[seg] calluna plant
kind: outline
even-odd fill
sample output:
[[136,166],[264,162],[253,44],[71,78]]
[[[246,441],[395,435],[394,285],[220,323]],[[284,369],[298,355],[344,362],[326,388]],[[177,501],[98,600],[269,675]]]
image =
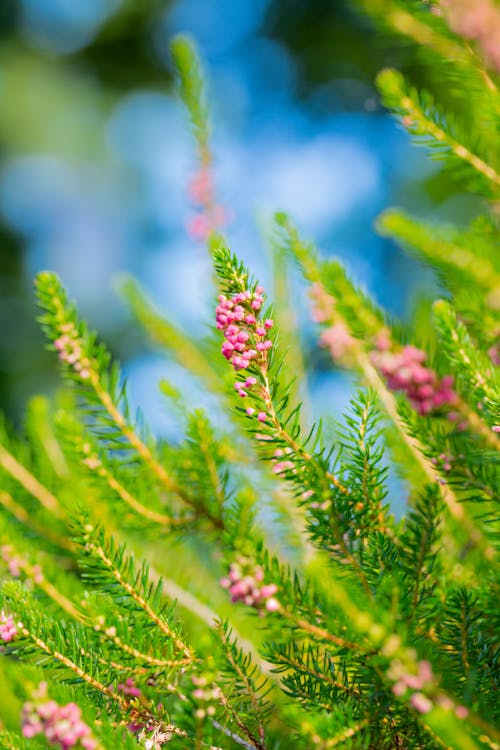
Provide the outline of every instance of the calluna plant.
[[[160,385],[183,426],[184,439],[173,443],[153,438],[141,420],[131,415],[120,368],[78,315],[56,275],[44,271],[36,279],[41,324],[69,386],[51,401],[36,396],[28,406],[23,438],[3,425],[0,440],[1,570],[0,747],[152,748],[347,749],[493,750],[500,748],[498,506],[500,482],[500,263],[495,221],[500,189],[498,55],[490,40],[500,24],[500,10],[494,1],[433,3],[366,0],[363,7],[391,30],[420,45],[431,70],[451,81],[442,109],[427,93],[413,89],[397,70],[384,70],[377,81],[384,101],[414,137],[431,148],[461,186],[476,194],[477,216],[468,228],[426,223],[396,209],[383,213],[377,228],[437,270],[442,286],[419,342],[416,327],[391,320],[356,286],[340,262],[322,259],[284,214],[276,215],[272,245],[276,267],[275,302],[226,244],[222,233],[227,211],[216,201],[205,92],[197,58],[189,41],[178,37],[171,46],[198,149],[199,167],[189,189],[197,210],[190,232],[206,240],[214,266],[214,322],[210,336],[198,341],[157,313],[134,282],[125,279],[122,290],[139,322],[168,355],[194,375],[214,397],[216,420],[189,406],[169,382]],[[287,271],[302,275],[324,360],[355,372],[360,387],[341,423],[311,424],[300,403],[304,357],[299,348]],[[391,515],[390,475],[397,471],[409,503],[400,521]],[[484,26],[483,10],[494,19]]]

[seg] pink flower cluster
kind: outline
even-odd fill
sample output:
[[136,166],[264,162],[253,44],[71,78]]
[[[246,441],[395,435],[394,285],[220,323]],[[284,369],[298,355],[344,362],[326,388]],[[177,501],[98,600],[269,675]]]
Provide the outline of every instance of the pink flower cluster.
[[387,349],[384,341],[382,346],[380,341],[378,348],[371,352],[371,359],[373,363],[382,373],[385,377],[388,385],[392,390],[405,392],[415,410],[422,415],[426,415],[444,405],[451,405],[456,402],[456,395],[453,389],[453,376],[445,376],[440,380],[432,369],[424,366],[426,355],[422,350],[410,345],[404,346],[400,352],[393,352]]
[[90,375],[90,361],[83,354],[82,343],[76,327],[73,323],[68,323],[61,326],[62,335],[54,341],[54,345],[59,352],[59,356],[60,360],[65,362],[72,366],[82,379],[87,379]]
[[228,576],[220,580],[221,586],[228,589],[233,602],[242,602],[259,610],[263,615],[265,610],[272,612],[278,610],[281,606],[274,596],[279,588],[274,584],[263,584],[264,574],[262,567],[254,565],[247,558],[240,557],[237,562],[231,563]]
[[450,471],[452,467],[452,463],[455,457],[444,453],[442,453],[436,458],[432,458],[432,463],[436,466],[440,468],[444,471]]
[[417,674],[413,674],[408,671],[406,667],[398,658],[392,661],[388,674],[389,678],[396,681],[392,689],[395,695],[400,696],[405,694],[408,689],[415,690],[419,690],[433,685],[433,675],[431,666],[429,662],[425,660],[419,661]]
[[500,73],[500,9],[493,0],[441,0],[441,4],[447,17],[452,30],[461,35],[478,43],[486,58],[495,69]]
[[412,706],[418,711],[423,714],[427,713],[433,708],[433,704],[431,700],[419,691],[433,686],[434,680],[430,663],[425,660],[418,662],[418,670],[417,674],[410,673],[400,660],[396,659],[391,664],[388,674],[389,678],[396,681],[392,688],[393,693],[397,696],[404,696],[408,690],[412,691],[409,699]]
[[15,623],[12,615],[8,615],[2,610],[0,613],[0,640],[6,643],[10,642],[14,640],[18,634],[18,628]]
[[14,578],[20,578],[23,565],[23,559],[14,553],[10,545],[3,545],[0,549],[0,553],[4,561],[7,565],[10,575]]
[[312,317],[315,322],[320,323],[330,322],[334,313],[335,303],[335,299],[330,295],[326,291],[322,285],[318,283],[313,283],[309,291],[314,303],[312,311]]
[[204,167],[198,170],[193,176],[190,182],[188,190],[193,203],[201,207],[202,211],[191,218],[188,224],[188,229],[190,236],[197,240],[205,241],[212,232],[221,228],[227,221],[227,212],[224,206],[215,204],[211,172],[208,168]]
[[496,366],[500,366],[500,340],[488,349],[488,354],[492,363]]
[[296,472],[295,465],[291,460],[287,459],[283,460],[278,460],[294,452],[291,448],[287,448],[283,449],[279,448],[274,451],[273,458],[273,465],[272,470],[274,474],[280,474],[289,470]]
[[320,344],[324,347],[329,349],[331,355],[334,360],[339,360],[349,353],[356,341],[351,335],[347,327],[344,323],[339,321],[335,323],[323,331],[320,336]]
[[[2,558],[7,565],[10,575],[14,578],[19,578],[24,570],[35,583],[41,583],[43,580],[43,573],[41,568],[39,565],[29,566],[27,562],[21,557],[15,553],[10,545],[3,545],[0,549],[0,554]],[[27,569],[29,569],[29,573],[27,573]]]
[[[259,314],[263,301],[263,287],[257,286],[253,292],[248,290],[239,293],[230,298],[223,295],[219,295],[219,303],[216,309],[216,325],[218,329],[224,332],[225,340],[222,345],[222,354],[233,366],[236,371],[248,368],[253,359],[263,364],[265,354],[272,346],[272,341],[266,338],[267,333],[273,326],[273,322],[270,318],[263,321],[259,320]],[[243,384],[238,384],[237,388],[242,396],[246,395],[245,389],[255,385],[254,378],[250,378]]]
[[197,707],[194,714],[197,719],[201,720],[208,716],[213,716],[216,712],[216,705],[220,699],[221,693],[220,689],[216,686],[214,687],[210,685],[208,679],[202,675],[192,675],[191,679],[195,688],[190,695],[196,703]]
[[117,686],[117,691],[122,693],[124,695],[132,697],[140,697],[142,693],[141,692],[140,688],[137,687],[133,679],[129,677],[125,681],[124,683],[119,683]]
[[[24,704],[21,717],[22,723],[22,732],[25,738],[31,738],[42,733],[51,744],[57,745],[64,750],[73,747],[78,746],[86,750],[94,750],[97,746],[97,742],[92,736],[90,727],[82,720],[81,710],[74,702],[61,706],[52,700],[35,700]],[[45,694],[46,688],[42,685],[42,694]]]
[[[466,707],[455,703],[447,696],[436,692],[436,683],[430,663],[426,660],[419,661],[417,665],[417,673],[412,672],[398,659],[394,659],[391,663],[387,675],[391,680],[395,681],[392,687],[393,694],[399,697],[408,696],[410,704],[420,713],[425,714],[432,710],[435,704],[448,711],[453,710],[457,718],[463,719],[467,717],[468,711]],[[433,694],[432,699],[423,693],[422,689]]]

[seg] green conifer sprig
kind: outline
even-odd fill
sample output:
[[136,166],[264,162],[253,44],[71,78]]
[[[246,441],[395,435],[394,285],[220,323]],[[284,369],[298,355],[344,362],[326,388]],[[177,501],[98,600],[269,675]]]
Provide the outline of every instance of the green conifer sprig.
[[468,399],[473,402],[490,428],[496,425],[500,416],[500,385],[496,368],[486,355],[474,346],[464,324],[456,319],[456,315],[451,305],[443,300],[434,303],[434,313],[436,322],[447,357],[453,365],[462,386],[467,388]]
[[402,74],[394,70],[387,69],[378,75],[377,84],[386,105],[402,119],[403,123],[416,140],[432,148],[432,154],[437,158],[445,160],[447,165],[466,179],[469,187],[489,197],[499,196],[500,187],[500,172],[498,164],[488,158],[492,154],[483,155],[479,140],[471,140],[471,135],[449,116],[446,118],[443,112],[438,108],[430,94],[426,92],[419,92],[414,88],[408,86]]
[[201,163],[205,166],[211,161],[210,146],[210,129],[208,113],[208,104],[205,89],[205,81],[195,47],[187,36],[179,35],[170,42],[170,48],[173,60],[177,70],[179,83],[180,95],[191,118],[191,124],[197,143]]

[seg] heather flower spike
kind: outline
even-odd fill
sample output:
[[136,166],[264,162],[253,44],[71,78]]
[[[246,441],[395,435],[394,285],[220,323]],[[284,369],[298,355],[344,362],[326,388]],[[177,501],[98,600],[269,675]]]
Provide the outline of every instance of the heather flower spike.
[[40,735],[44,735],[49,745],[58,747],[62,750],[68,750],[73,747],[85,750],[95,750],[98,746],[90,728],[82,719],[81,709],[74,703],[69,703],[65,705],[58,705],[54,700],[46,699],[45,692],[46,686],[42,685],[37,698],[24,704],[21,715],[22,733],[25,738],[30,739]]

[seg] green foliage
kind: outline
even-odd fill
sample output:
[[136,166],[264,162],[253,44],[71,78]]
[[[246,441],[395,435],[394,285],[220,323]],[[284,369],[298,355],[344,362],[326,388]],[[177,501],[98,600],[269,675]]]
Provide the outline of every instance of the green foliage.
[[205,82],[194,44],[188,37],[180,35],[171,40],[170,46],[171,54],[177,70],[181,97],[191,118],[191,124],[198,146],[202,162],[209,158],[209,151],[210,129],[208,121],[208,106],[205,91]]
[[385,104],[399,116],[412,135],[420,142],[431,147],[436,158],[446,160],[447,165],[465,179],[469,187],[489,197],[499,196],[500,180],[499,166],[496,160],[490,163],[491,153],[486,148],[484,154],[480,137],[476,135],[476,131],[471,131],[464,128],[451,116],[446,117],[434,101],[432,96],[426,92],[420,92],[406,84],[404,77],[397,71],[387,69],[380,73],[377,79],[377,83]]
[[[468,228],[438,227],[390,210],[379,221],[380,230],[401,242],[437,271],[449,301],[436,301],[432,321],[439,343],[435,351],[419,351],[413,325],[391,320],[336,260],[323,260],[283,213],[276,216],[274,242],[278,273],[287,278],[292,258],[311,289],[322,342],[336,364],[352,370],[361,383],[344,417],[329,430],[311,420],[299,397],[302,392],[285,346],[300,341],[292,323],[282,332],[288,300],[278,278],[275,316],[252,272],[213,231],[208,238],[219,298],[236,314],[238,352],[256,346],[247,362],[226,362],[219,352],[227,326],[200,342],[160,316],[131,279],[121,288],[137,319],[161,348],[212,391],[215,409],[195,411],[168,382],[161,385],[178,418],[184,435],[174,443],[152,438],[141,417],[131,418],[126,385],[108,350],[85,324],[54,273],[42,272],[36,282],[43,329],[71,388],[53,402],[37,396],[29,405],[23,435],[16,436],[3,423],[0,430],[1,686],[7,686],[1,712],[0,748],[47,747],[46,738],[23,739],[13,715],[43,678],[49,682],[49,696],[62,705],[76,700],[99,748],[159,747],[276,750],[280,748],[366,750],[475,750],[498,747],[499,628],[498,515],[500,416],[496,218],[485,213]],[[398,72],[386,71],[379,78],[385,101],[418,140],[424,140],[477,191],[491,199],[498,187],[498,166],[488,152],[489,126],[477,133],[464,129],[457,112],[416,91]],[[453,53],[476,102],[494,102],[490,82],[474,51],[417,3],[389,2],[385,24],[431,51],[430,60]],[[181,36],[171,47],[197,142],[201,169],[211,167],[205,85],[192,44]],[[394,471],[404,477],[408,508],[401,518],[393,519]],[[441,388],[448,388],[445,400],[422,403]],[[375,16],[384,12],[380,2],[362,2]]]

